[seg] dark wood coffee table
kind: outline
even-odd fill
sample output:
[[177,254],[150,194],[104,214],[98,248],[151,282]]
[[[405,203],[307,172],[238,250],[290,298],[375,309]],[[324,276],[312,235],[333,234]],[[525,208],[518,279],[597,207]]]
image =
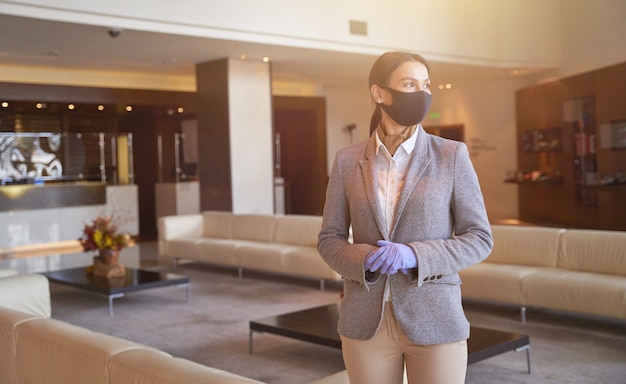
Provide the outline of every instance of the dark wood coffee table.
[[127,293],[169,286],[176,286],[186,288],[187,302],[190,302],[190,282],[188,277],[169,273],[151,271],[140,269],[125,267],[126,272],[125,276],[108,278],[88,274],[85,267],[54,271],[43,274],[52,282],[108,296],[109,306],[109,315],[113,317],[113,299],[120,298]]
[[[253,332],[265,332],[297,339],[335,348],[341,348],[341,341],[337,332],[338,312],[338,304],[327,305],[252,321],[249,324],[250,331],[249,352],[253,354]],[[530,340],[528,335],[508,332],[472,326],[470,331],[471,335],[468,341],[468,365],[510,351],[526,351],[528,373],[531,373],[530,350]]]

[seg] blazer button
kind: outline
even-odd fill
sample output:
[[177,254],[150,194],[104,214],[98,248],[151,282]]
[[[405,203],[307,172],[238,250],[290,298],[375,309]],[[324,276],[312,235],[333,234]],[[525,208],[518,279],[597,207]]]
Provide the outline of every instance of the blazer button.
[[435,278],[438,279],[440,279],[444,276],[440,275],[439,275]]
[[431,282],[432,281],[436,279],[436,275],[435,277],[434,275],[430,277]]
[[426,277],[423,279],[423,282],[427,282],[429,279],[430,278]]

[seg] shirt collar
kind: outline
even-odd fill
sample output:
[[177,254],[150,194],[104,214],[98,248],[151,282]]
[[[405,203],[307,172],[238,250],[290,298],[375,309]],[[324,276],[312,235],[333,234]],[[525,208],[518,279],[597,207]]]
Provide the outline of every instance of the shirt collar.
[[[401,144],[399,148],[403,148],[407,154],[411,154],[415,147],[417,135],[421,128],[421,124],[418,124],[416,129],[414,133],[406,140]],[[380,150],[381,146],[384,146],[378,134],[378,130],[375,131],[376,135],[376,155],[378,155]]]

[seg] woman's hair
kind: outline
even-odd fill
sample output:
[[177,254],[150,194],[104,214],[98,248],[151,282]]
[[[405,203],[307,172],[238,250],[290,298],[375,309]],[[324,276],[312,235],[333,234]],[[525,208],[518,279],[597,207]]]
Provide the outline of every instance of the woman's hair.
[[[425,65],[428,72],[430,72],[428,63],[421,55],[405,52],[387,52],[379,57],[372,66],[369,77],[369,87],[377,83],[388,85],[389,78],[394,71],[404,62],[419,62]],[[380,123],[382,116],[381,107],[377,103],[370,124],[370,136]]]

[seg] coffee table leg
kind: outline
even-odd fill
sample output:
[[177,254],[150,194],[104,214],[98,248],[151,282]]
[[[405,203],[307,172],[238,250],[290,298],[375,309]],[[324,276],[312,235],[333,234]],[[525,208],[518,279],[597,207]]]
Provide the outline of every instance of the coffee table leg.
[[517,352],[519,352],[525,350],[526,352],[527,362],[528,374],[531,374],[531,369],[530,350],[530,344],[523,346],[516,349],[514,350]]
[[122,293],[118,293],[116,294],[112,294],[108,296],[109,306],[109,316],[113,316],[113,299],[122,297],[125,295]]
[[249,354],[253,354],[253,332],[254,331],[250,330],[249,335]]
[[190,292],[190,283],[185,283],[183,284],[179,284],[178,287],[185,287],[186,289],[186,293],[187,303],[190,303],[191,299]]

